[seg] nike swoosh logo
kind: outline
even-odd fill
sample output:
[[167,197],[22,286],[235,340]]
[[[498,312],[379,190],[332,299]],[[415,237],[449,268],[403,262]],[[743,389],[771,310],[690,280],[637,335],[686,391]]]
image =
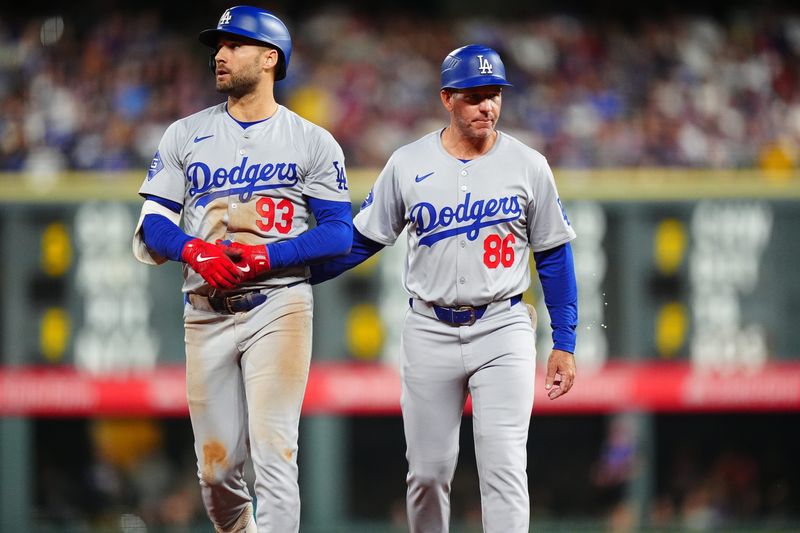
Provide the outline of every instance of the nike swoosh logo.
[[197,258],[197,262],[199,263],[218,258],[217,256],[204,256],[201,254],[199,254]]
[[429,173],[421,176],[419,175],[418,174],[415,178],[415,182],[419,183],[428,177],[435,173],[436,172],[431,172]]
[[209,135],[201,137],[196,136],[194,139],[194,143],[197,143],[214,136],[212,133],[211,135]]
[[238,267],[242,272],[246,273],[250,271],[250,266],[248,265],[245,267],[238,266],[240,267]]

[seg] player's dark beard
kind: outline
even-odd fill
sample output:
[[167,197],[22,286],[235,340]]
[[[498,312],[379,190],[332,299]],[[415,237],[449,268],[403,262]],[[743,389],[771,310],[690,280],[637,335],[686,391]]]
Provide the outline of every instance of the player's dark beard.
[[247,94],[251,93],[255,88],[259,82],[259,73],[257,68],[244,70],[236,73],[229,73],[228,80],[221,82],[217,82],[216,87],[217,91],[235,98],[240,98]]

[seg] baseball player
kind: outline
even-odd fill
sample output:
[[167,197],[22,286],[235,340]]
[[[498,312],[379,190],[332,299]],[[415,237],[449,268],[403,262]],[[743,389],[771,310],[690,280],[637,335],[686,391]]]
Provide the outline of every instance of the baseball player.
[[[159,264],[167,260],[182,261],[188,399],[202,496],[209,518],[218,532],[257,532],[288,533],[299,531],[300,504],[297,477],[298,424],[311,356],[312,300],[307,263],[347,253],[352,241],[352,215],[342,150],[329,133],[275,102],[274,82],[285,78],[293,45],[287,28],[275,15],[256,7],[238,6],[225,10],[215,28],[200,32],[199,41],[215,50],[212,61],[218,91],[228,96],[225,102],[174,122],[165,132],[140,191],[145,199],[133,241],[134,254],[142,263]],[[242,471],[249,454],[255,471],[256,517]],[[309,215],[313,213],[318,225],[309,230]]]
[[460,422],[467,394],[472,396],[474,435],[481,494],[483,531],[494,533],[529,532],[529,501],[526,468],[526,445],[534,391],[535,341],[531,318],[520,299],[530,282],[529,249],[533,251],[553,329],[554,348],[548,359],[545,386],[552,400],[570,391],[575,375],[574,346],[577,321],[577,294],[570,242],[576,236],[560,203],[552,172],[543,156],[514,138],[495,129],[500,114],[503,88],[509,86],[503,63],[495,50],[482,45],[469,45],[451,52],[442,63],[440,99],[450,116],[450,124],[394,151],[354,220],[354,239],[350,254],[312,267],[312,284],[326,280],[364,260],[405,233],[408,249],[403,280],[410,297],[403,330],[400,369],[402,384],[401,402],[407,448],[407,511],[411,533],[447,533],[450,513],[450,487],[457,460]]

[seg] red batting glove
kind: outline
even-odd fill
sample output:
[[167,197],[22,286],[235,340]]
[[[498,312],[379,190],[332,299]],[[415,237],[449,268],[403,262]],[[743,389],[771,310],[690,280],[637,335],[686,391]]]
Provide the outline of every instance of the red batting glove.
[[226,254],[237,266],[243,275],[243,280],[249,280],[257,277],[269,271],[270,267],[269,255],[265,245],[248,245],[233,241],[217,241],[217,244],[223,246]]
[[196,238],[187,242],[182,251],[181,258],[211,286],[218,289],[234,289],[242,279],[242,273],[226,254],[221,246],[212,244]]

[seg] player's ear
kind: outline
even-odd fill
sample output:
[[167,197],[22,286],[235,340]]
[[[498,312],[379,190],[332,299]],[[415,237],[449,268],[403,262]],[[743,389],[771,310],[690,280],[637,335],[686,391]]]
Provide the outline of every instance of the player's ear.
[[279,60],[279,55],[277,50],[270,48],[266,48],[266,52],[263,57],[263,68],[265,69],[276,68]]
[[447,89],[441,89],[440,93],[440,97],[443,105],[448,112],[451,112],[453,108],[453,98],[454,92]]

